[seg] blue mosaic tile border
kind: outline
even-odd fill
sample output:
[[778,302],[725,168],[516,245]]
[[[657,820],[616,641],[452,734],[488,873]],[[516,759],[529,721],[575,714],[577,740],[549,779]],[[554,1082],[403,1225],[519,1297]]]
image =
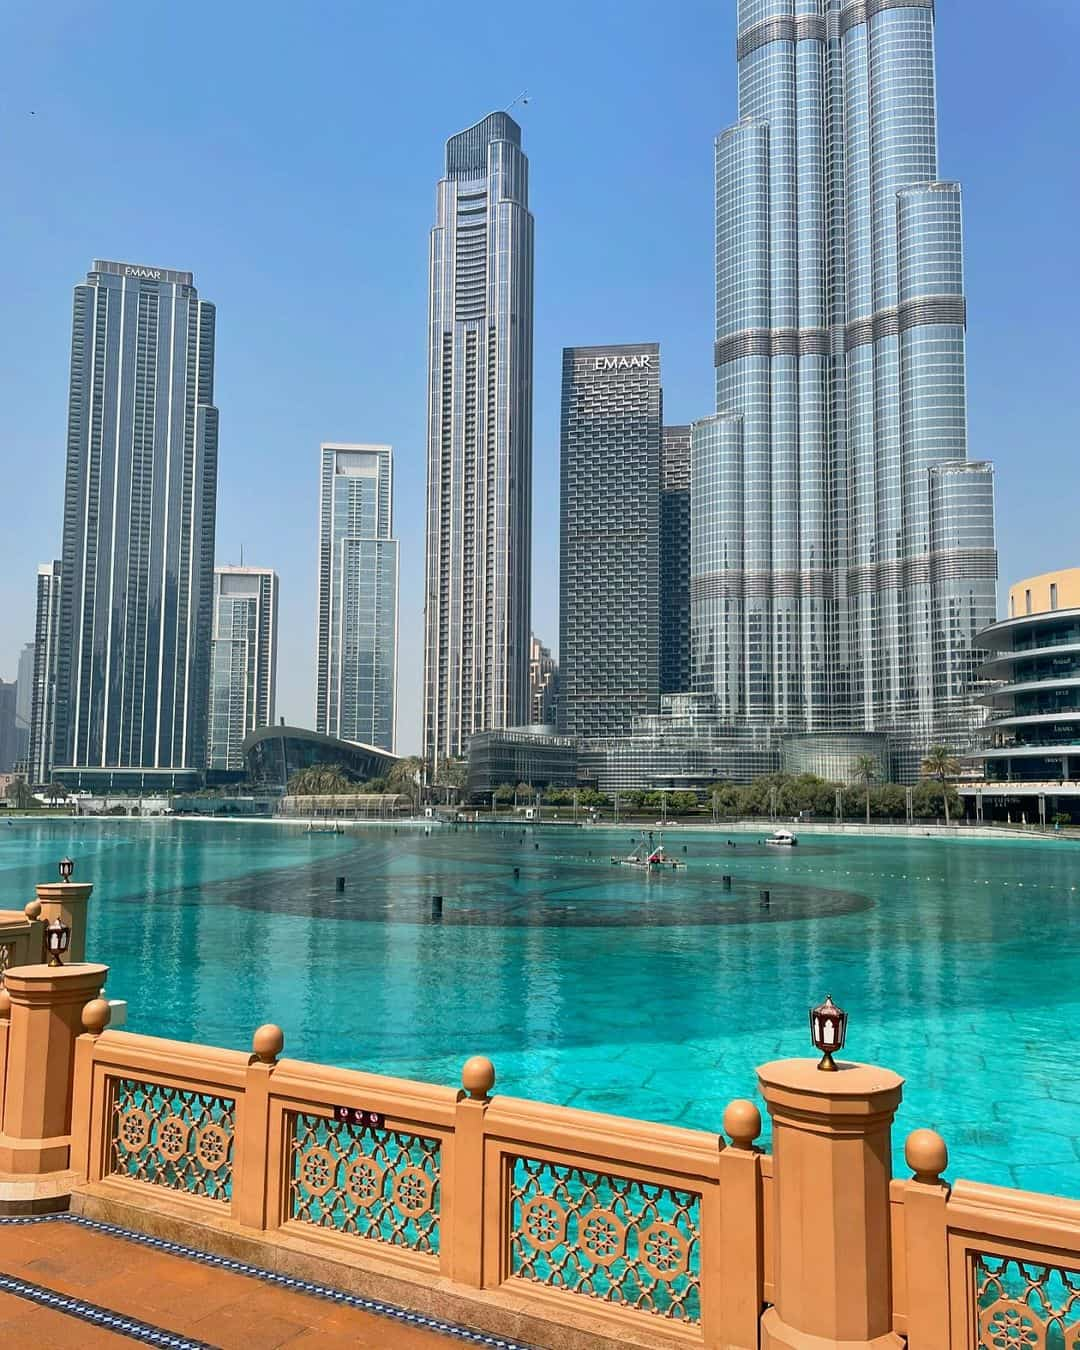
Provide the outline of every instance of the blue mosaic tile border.
[[45,1287],[9,1276],[0,1274],[0,1292],[8,1293],[76,1318],[81,1321],[143,1343],[171,1350],[215,1350],[209,1343],[194,1340],[95,1305],[73,1296],[64,1295]]
[[[373,1299],[340,1291],[324,1285],[287,1276],[170,1241],[71,1213],[0,1217],[0,1226],[52,1223],[68,1223],[234,1273],[248,1276],[270,1284],[360,1310],[469,1344],[500,1350],[537,1350],[526,1343],[483,1333]],[[172,1350],[207,1350],[204,1345],[85,1303],[32,1285],[24,1286],[50,1299],[49,1305],[89,1321],[95,1320],[81,1310],[114,1319],[112,1323],[96,1322],[111,1330]],[[0,1289],[25,1283],[0,1275]],[[121,1324],[129,1324],[134,1330],[123,1331]]]

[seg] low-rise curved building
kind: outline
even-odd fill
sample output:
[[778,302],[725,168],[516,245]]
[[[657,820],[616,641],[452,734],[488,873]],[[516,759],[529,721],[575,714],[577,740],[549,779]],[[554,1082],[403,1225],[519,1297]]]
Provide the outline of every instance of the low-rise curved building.
[[989,652],[980,672],[984,679],[994,682],[981,699],[990,708],[985,745],[980,754],[987,781],[1056,784],[1080,781],[1080,567],[1020,581],[1009,590],[1009,617],[982,631],[975,643]]
[[400,757],[382,749],[300,728],[280,725],[260,728],[250,733],[243,741],[242,750],[249,783],[257,787],[284,793],[291,776],[301,770],[318,766],[336,767],[350,780],[359,783],[386,776]]

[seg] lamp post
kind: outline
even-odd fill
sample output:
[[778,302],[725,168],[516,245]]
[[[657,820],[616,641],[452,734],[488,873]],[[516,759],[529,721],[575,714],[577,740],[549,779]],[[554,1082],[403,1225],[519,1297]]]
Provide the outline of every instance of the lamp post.
[[48,966],[55,968],[63,965],[61,957],[68,950],[71,936],[71,927],[56,917],[45,929],[46,947],[49,954]]
[[827,994],[824,1003],[809,1010],[809,1016],[812,1044],[822,1052],[822,1058],[817,1066],[819,1070],[834,1072],[838,1069],[833,1057],[833,1051],[841,1050],[845,1044],[848,1014],[833,1003],[831,996]]
[[66,856],[58,863],[58,872],[62,882],[66,884],[70,882],[74,868],[74,863],[72,859]]

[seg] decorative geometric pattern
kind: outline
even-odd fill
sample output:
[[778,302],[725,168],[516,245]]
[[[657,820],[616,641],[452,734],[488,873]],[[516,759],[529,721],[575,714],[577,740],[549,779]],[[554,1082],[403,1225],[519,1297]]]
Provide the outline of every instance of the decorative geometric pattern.
[[[504,1350],[537,1350],[525,1343],[476,1331],[374,1299],[347,1293],[326,1286],[292,1277],[162,1239],[70,1213],[34,1216],[0,1216],[0,1226],[57,1223],[72,1224],[170,1254],[180,1256],[210,1267],[248,1276],[268,1284],[317,1297],[339,1305],[352,1307],[410,1326],[422,1328],[462,1342]],[[152,1344],[173,1345],[167,1340],[147,1340]],[[82,1316],[78,1306],[63,1309]],[[65,1303],[79,1304],[80,1300],[64,1299]]]
[[292,1118],[290,1133],[289,1218],[432,1255],[439,1251],[439,1201],[441,1146],[437,1139],[297,1112]]
[[235,1114],[235,1099],[130,1079],[115,1079],[114,1084],[113,1122],[108,1173],[166,1187],[225,1204],[231,1200]]
[[511,1266],[514,1276],[674,1320],[700,1322],[700,1194],[530,1158],[514,1158],[511,1173]]
[[1080,1346],[1080,1272],[1017,1258],[978,1253],[973,1256],[979,1350],[1078,1350]]

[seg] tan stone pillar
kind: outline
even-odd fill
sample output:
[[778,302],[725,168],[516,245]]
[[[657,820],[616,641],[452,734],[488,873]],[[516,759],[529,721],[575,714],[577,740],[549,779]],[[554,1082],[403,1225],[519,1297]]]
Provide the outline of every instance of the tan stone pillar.
[[83,962],[85,957],[87,903],[93,889],[92,884],[68,882],[41,884],[36,887],[37,899],[41,906],[41,917],[47,925],[57,918],[72,929],[66,961]]
[[451,1214],[450,1237],[442,1270],[458,1283],[476,1289],[484,1288],[485,1210],[488,1198],[485,1183],[485,1118],[496,1076],[493,1063],[484,1056],[472,1056],[464,1065],[462,1071],[463,1094],[457,1104],[455,1115],[454,1158],[450,1207]]
[[62,1170],[69,1164],[74,1044],[81,1032],[83,1006],[99,995],[109,968],[103,965],[84,963],[53,967],[37,965],[12,968],[5,973],[5,988],[10,1000],[3,1128],[0,1134],[0,1172],[32,1174]]
[[775,1269],[775,1302],[762,1319],[762,1350],[826,1350],[843,1342],[846,1350],[890,1350],[903,1344],[892,1328],[890,1227],[891,1126],[904,1081],[891,1070],[842,1062],[838,1072],[821,1072],[812,1059],[771,1062],[757,1070],[761,1090],[773,1121]]

